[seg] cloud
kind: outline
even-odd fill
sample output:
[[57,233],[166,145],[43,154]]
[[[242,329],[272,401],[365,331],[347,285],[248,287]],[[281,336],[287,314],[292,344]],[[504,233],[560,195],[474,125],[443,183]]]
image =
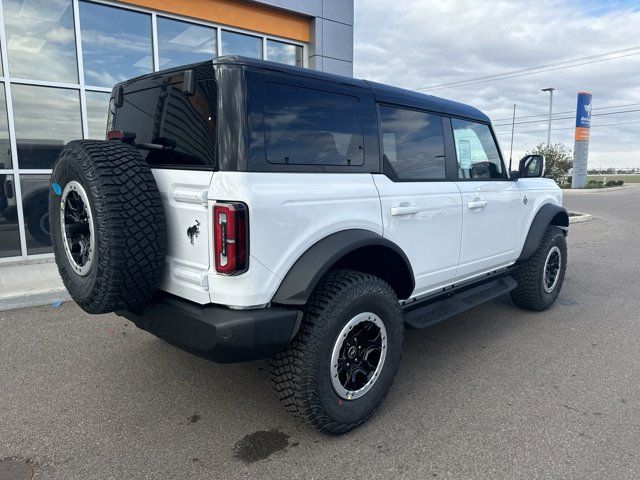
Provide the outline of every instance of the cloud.
[[65,28],[59,26],[50,31],[46,33],[47,40],[58,43],[65,44],[72,44],[75,40],[75,34],[73,28]]
[[[595,0],[578,3],[567,0],[556,2],[437,0],[369,0],[356,3],[354,76],[412,89],[416,89],[592,55],[639,45],[640,9],[626,2],[613,2],[605,6]],[[593,94],[594,114],[634,107],[598,111],[599,107],[640,102],[640,49],[634,55],[572,68],[472,85],[424,91],[439,96],[474,105],[489,115],[495,124],[508,123],[512,113],[513,103],[517,104],[517,117],[547,113],[548,93],[539,92],[541,88],[555,87],[554,112],[568,112],[557,117],[573,117],[575,111],[577,91],[588,90]],[[640,166],[640,151],[636,147],[640,135],[640,123],[614,126],[597,125],[640,120],[640,111],[626,114],[594,116],[590,150],[590,166]],[[546,138],[546,116],[521,119],[541,121],[517,125],[514,140],[514,159]],[[553,121],[552,142],[561,142],[573,147],[573,119]],[[505,157],[509,157],[510,126],[495,126]]]

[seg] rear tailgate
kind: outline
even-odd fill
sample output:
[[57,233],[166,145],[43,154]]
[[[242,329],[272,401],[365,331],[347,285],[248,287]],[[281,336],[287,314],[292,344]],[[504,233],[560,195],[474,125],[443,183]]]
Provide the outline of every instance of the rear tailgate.
[[167,228],[167,253],[165,269],[160,288],[168,292],[201,304],[209,303],[209,285],[207,273],[210,267],[210,252],[212,243],[209,210],[207,206],[207,191],[213,175],[212,172],[160,169],[152,169],[153,173],[159,188],[164,206]]
[[[112,96],[108,126],[109,130],[117,130],[135,135],[135,145],[151,167],[163,201],[167,228],[167,256],[161,289],[189,300],[203,304],[210,302],[208,275],[210,264],[211,229],[207,195],[216,163],[216,133],[217,89],[211,64],[201,64],[128,81],[115,87]],[[195,79],[193,83],[186,79]]]

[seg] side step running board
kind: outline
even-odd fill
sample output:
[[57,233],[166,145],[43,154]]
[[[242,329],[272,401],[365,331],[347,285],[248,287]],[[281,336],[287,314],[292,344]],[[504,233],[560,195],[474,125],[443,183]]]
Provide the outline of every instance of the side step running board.
[[405,323],[414,328],[423,328],[438,323],[472,308],[509,292],[517,287],[517,281],[512,276],[505,276],[470,288],[440,299],[420,304],[411,304],[405,307],[404,317]]

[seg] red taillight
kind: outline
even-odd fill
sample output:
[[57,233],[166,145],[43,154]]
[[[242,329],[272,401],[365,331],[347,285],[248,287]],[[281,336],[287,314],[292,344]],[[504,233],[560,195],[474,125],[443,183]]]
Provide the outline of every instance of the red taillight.
[[133,132],[128,132],[120,130],[112,130],[107,132],[106,137],[107,140],[121,140],[125,142],[131,142],[136,139],[136,134]]
[[214,205],[213,215],[214,225],[214,253],[216,272],[228,275],[238,274],[246,271],[248,264],[248,216],[246,204],[235,202],[219,203]]
[[109,140],[121,139],[124,138],[124,132],[121,130],[114,130],[107,132],[106,139]]

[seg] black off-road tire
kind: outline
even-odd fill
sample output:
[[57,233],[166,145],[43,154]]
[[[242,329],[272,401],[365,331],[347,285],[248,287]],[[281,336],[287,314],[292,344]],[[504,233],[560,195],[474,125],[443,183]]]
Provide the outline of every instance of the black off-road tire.
[[[51,177],[52,187],[49,197],[49,218],[52,243],[59,272],[70,295],[88,313],[105,313],[124,309],[139,311],[146,305],[158,288],[164,267],[166,248],[166,232],[165,217],[159,191],[149,166],[134,147],[118,141],[78,140],[66,145],[56,163]],[[83,276],[76,273],[65,252],[61,230],[60,217],[61,192],[70,181],[76,181],[82,186],[88,196],[92,214],[96,249],[87,274]]]
[[[272,357],[271,364],[271,378],[277,396],[286,410],[323,432],[336,435],[351,431],[366,421],[372,416],[387,393],[392,384],[400,362],[404,331],[402,311],[394,291],[386,282],[372,275],[348,270],[336,270],[328,273],[316,288],[306,307],[300,330],[288,348]],[[387,336],[387,348],[386,355],[379,378],[364,395],[356,399],[346,400],[338,395],[332,385],[330,369],[333,346],[342,328],[357,314],[369,311],[377,315],[384,324]]]
[[[542,311],[548,308],[554,303],[560,292],[564,279],[567,263],[567,248],[565,234],[559,227],[549,225],[538,248],[531,257],[519,265],[515,277],[519,286],[511,292],[511,298],[516,305],[522,308],[534,311]],[[543,286],[545,263],[550,252],[555,246],[560,250],[561,262],[557,281],[552,291],[547,292]]]

